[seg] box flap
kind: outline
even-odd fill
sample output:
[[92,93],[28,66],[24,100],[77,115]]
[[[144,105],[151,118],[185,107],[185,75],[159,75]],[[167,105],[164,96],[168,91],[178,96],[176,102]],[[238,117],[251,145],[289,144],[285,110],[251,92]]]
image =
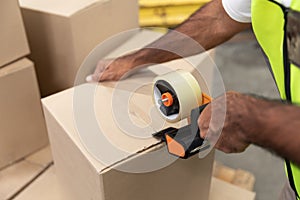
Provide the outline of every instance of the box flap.
[[84,9],[93,5],[94,4],[100,4],[111,1],[109,0],[68,0],[67,2],[63,2],[60,0],[19,0],[20,4],[22,8],[30,9],[38,11],[43,12],[59,15],[68,17]]

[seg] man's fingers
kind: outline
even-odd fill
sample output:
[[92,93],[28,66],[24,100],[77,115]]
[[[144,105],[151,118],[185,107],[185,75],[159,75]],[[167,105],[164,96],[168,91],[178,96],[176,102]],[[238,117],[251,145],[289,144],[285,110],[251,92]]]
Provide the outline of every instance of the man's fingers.
[[106,79],[108,78],[106,74],[107,74],[106,70],[108,70],[105,68],[108,68],[106,64],[107,63],[103,61],[99,61],[97,66],[93,74],[86,77],[86,82],[96,82],[108,80]]
[[95,82],[99,82],[99,78],[101,74],[97,73],[95,73],[86,77],[86,82],[90,82],[88,83]]
[[93,82],[99,82],[113,80],[118,80],[117,74],[115,74],[115,73],[108,70],[106,71],[104,71],[100,73],[95,73],[86,77],[86,82],[92,83]]
[[94,82],[111,81],[115,81],[119,80],[125,76],[123,75],[126,75],[128,71],[130,71],[133,67],[134,66],[131,59],[128,59],[128,57],[124,58],[113,59],[108,59],[100,60],[97,64],[97,66],[92,76],[90,76],[86,77],[86,81],[89,82]]
[[102,72],[104,73],[99,74],[98,78],[98,82],[106,81],[107,80],[111,80],[111,73],[110,73],[106,71]]
[[93,79],[93,75],[88,75],[86,78],[86,82],[91,83],[91,82],[95,82]]
[[200,130],[200,134],[201,138],[205,138],[207,134],[209,127],[211,115],[210,116],[211,109],[209,104],[203,111],[199,117],[198,120],[198,125]]
[[200,126],[199,130],[200,128],[200,137],[204,139],[205,139],[206,136],[208,131],[208,127],[206,127]]

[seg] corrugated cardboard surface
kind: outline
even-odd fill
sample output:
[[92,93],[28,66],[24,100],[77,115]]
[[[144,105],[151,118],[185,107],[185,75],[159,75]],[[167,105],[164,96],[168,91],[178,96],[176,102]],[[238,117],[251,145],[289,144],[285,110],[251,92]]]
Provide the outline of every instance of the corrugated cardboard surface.
[[[78,1],[72,0],[62,7],[60,1],[50,1],[20,0],[22,8],[22,12],[31,50],[30,58],[35,62],[42,96],[45,96],[73,86],[77,71],[84,59],[94,47],[112,35],[134,28],[138,28],[138,7],[137,0],[121,0],[99,1],[92,0]],[[112,45],[106,48],[99,56],[103,56],[116,47]]]
[[26,36],[22,18],[21,19],[21,14],[18,2],[18,0],[0,0],[0,29],[1,27],[0,36],[0,67],[1,67],[26,55],[29,54],[29,49]]
[[48,141],[44,118],[42,111],[39,92],[36,78],[33,63],[27,59],[22,59],[1,69],[0,70],[0,139],[0,168],[1,168],[35,151],[47,145]]

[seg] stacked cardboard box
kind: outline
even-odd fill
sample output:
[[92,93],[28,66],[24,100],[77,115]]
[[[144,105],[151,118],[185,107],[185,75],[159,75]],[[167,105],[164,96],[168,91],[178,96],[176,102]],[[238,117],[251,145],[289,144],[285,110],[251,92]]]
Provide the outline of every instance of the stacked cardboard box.
[[[95,116],[104,135],[94,129],[93,119],[84,112],[77,113],[83,121],[76,124],[73,114],[77,112],[72,104],[73,94],[80,91],[87,94],[95,89],[94,85],[88,84],[70,89],[49,97],[44,100],[46,118],[56,170],[62,189],[66,194],[66,199],[79,200],[83,199],[106,200],[125,200],[142,199],[149,200],[158,199],[171,200],[188,199],[192,200],[203,199],[208,199],[212,170],[212,166],[214,154],[210,153],[206,158],[200,159],[196,156],[187,160],[177,160],[166,151],[166,147],[161,145],[159,141],[151,137],[152,130],[141,132],[149,138],[143,139],[134,137],[119,128],[113,118],[113,114],[110,105],[114,91],[117,93],[130,94],[123,90],[117,90],[99,85],[95,92]],[[143,126],[147,126],[147,122],[139,121],[148,118],[146,114],[151,108],[151,96],[136,93],[130,109],[130,117],[134,123]],[[82,125],[86,126],[86,131],[80,130]],[[93,143],[82,142],[86,139]],[[106,140],[111,141],[106,144]]]
[[44,119],[41,107],[39,91],[33,63],[23,56],[29,54],[29,49],[21,16],[19,5],[17,0],[2,0],[0,3],[0,22],[1,26],[0,37],[0,108],[0,169],[27,155],[45,146],[48,142]]
[[[30,46],[31,50],[30,58],[35,62],[41,93],[44,96],[54,93],[73,86],[76,74],[82,62],[94,47],[112,35],[134,28],[138,28],[138,5],[137,0],[84,0],[86,1],[70,0],[64,3],[60,0],[45,0],[41,1],[31,0],[19,0],[21,7]],[[109,46],[101,54],[103,55],[116,47]]]

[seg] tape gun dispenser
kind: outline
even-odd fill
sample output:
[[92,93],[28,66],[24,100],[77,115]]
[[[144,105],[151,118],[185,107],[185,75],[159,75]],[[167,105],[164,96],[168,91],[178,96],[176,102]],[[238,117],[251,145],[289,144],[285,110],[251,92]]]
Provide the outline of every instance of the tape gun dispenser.
[[178,157],[185,159],[199,152],[209,148],[209,142],[200,138],[200,132],[197,121],[201,113],[207,104],[211,102],[211,97],[203,93],[197,81],[191,73],[183,70],[178,70],[157,77],[154,79],[153,92],[153,99],[157,109],[164,119],[165,119],[169,122],[175,123],[190,116],[190,124],[178,129],[173,127],[170,127],[153,134],[153,136],[161,140],[166,143],[169,153]]

